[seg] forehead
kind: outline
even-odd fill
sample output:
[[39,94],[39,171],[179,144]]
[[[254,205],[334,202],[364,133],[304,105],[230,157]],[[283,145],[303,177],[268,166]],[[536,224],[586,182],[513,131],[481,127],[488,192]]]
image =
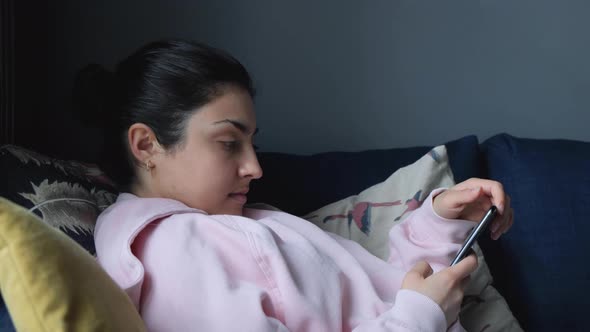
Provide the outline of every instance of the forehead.
[[200,107],[191,117],[189,126],[192,127],[194,126],[202,128],[213,127],[222,127],[228,123],[223,121],[228,119],[240,122],[250,128],[256,127],[256,120],[252,98],[248,93],[241,89],[235,88],[227,88],[223,94],[217,97],[208,103]]

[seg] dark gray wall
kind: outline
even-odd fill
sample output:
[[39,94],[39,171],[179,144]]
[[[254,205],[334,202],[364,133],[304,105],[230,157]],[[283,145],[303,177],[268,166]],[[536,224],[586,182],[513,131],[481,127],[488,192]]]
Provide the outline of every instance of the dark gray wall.
[[197,39],[228,50],[244,63],[254,76],[259,93],[256,103],[260,130],[258,142],[263,151],[306,153],[334,150],[352,150],[438,144],[468,134],[477,134],[481,141],[496,133],[505,132],[524,137],[577,139],[590,141],[590,64],[590,2],[555,0],[491,0],[421,1],[417,0],[327,1],[226,0],[174,1],[68,1],[53,2],[47,16],[50,47],[48,53],[48,101],[51,108],[68,107],[72,80],[77,69],[90,62],[98,62],[110,66],[143,43],[159,38],[174,37]]

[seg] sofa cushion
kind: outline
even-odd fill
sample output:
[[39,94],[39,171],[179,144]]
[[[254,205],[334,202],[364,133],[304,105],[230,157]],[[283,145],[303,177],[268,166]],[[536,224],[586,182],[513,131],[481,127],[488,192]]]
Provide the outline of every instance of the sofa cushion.
[[[258,157],[265,175],[259,180],[253,182],[249,198],[249,202],[264,202],[296,215],[302,215],[330,203],[358,193],[368,187],[383,181],[395,170],[413,163],[432,148],[427,146],[400,148],[354,152],[329,152],[306,156],[281,153],[259,153]],[[460,182],[470,177],[479,176],[479,165],[478,142],[476,136],[468,136],[446,143],[451,167],[456,181]]]
[[590,297],[586,294],[590,288],[590,268],[587,263],[590,244],[587,239],[590,230],[590,143],[567,140],[524,139],[502,134],[486,140],[482,145],[489,177],[503,183],[506,191],[511,197],[514,210],[514,224],[511,230],[498,241],[481,241],[498,290],[506,297],[514,313],[520,319],[524,329],[534,331],[578,331],[587,329],[586,316],[590,303]]
[[0,288],[15,326],[20,331],[146,331],[144,324],[131,300],[111,279],[91,255],[64,234],[47,225],[36,216],[19,206],[7,200],[0,198],[0,274]]

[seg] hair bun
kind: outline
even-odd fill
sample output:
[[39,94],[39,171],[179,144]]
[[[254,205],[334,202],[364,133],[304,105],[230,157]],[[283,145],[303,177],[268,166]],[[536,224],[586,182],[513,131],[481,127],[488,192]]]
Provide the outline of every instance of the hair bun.
[[93,127],[98,127],[103,128],[114,119],[116,112],[115,98],[116,86],[116,82],[115,75],[98,64],[89,64],[78,72],[75,78],[75,82],[73,92],[73,105],[76,113],[84,124]]

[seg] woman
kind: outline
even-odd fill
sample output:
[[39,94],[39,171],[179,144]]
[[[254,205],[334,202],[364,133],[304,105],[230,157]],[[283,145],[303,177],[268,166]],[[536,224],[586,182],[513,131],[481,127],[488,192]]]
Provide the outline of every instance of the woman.
[[[248,73],[238,61],[223,52],[198,43],[174,40],[148,44],[120,63],[112,76],[94,66],[83,72],[78,83],[77,100],[112,113],[115,117],[104,117],[109,125],[107,153],[119,157],[106,171],[125,187],[116,202],[100,215],[95,231],[98,261],[131,298],[151,331],[430,331],[463,330],[457,319],[466,281],[477,266],[476,256],[469,256],[453,267],[447,267],[450,259],[460,246],[469,230],[493,203],[500,211],[492,226],[492,237],[496,239],[513,225],[510,200],[499,183],[481,179],[471,179],[452,188],[433,191],[423,205],[390,232],[391,257],[388,262],[381,261],[353,242],[323,231],[307,221],[285,213],[244,208],[250,183],[263,175],[252,143],[257,130],[253,102],[254,89]],[[108,90],[99,101],[88,100],[96,94],[97,83]]]

